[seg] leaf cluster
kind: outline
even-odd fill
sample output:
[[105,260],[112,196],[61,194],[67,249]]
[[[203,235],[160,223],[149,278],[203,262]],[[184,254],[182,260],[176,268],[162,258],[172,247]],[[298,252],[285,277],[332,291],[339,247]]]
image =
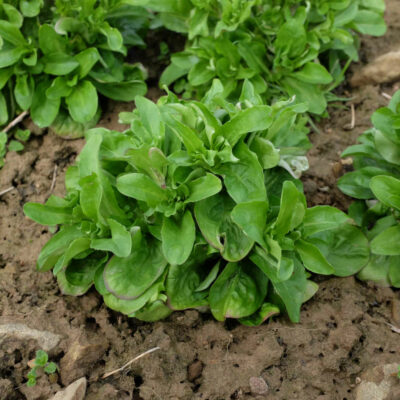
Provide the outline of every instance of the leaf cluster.
[[66,175],[66,198],[51,196],[45,204],[27,203],[24,208],[26,215],[41,224],[53,226],[60,225],[60,229],[44,247],[39,256],[37,266],[40,271],[52,270],[64,294],[81,295],[94,285],[109,307],[133,317],[148,321],[164,318],[174,310],[209,308],[216,319],[235,318],[248,325],[258,325],[271,316],[285,310],[293,322],[299,320],[300,306],[316,292],[318,286],[309,279],[311,273],[345,276],[358,272],[369,260],[368,241],[343,212],[328,206],[321,206],[308,209],[300,182],[293,177],[294,171],[290,166],[298,155],[297,144],[306,138],[300,116],[301,105],[283,101],[270,106],[263,105],[250,82],[244,83],[240,102],[235,105],[224,100],[223,86],[216,80],[212,88],[202,102],[181,100],[171,93],[154,103],[142,97],[136,97],[136,111],[120,114],[121,121],[130,124],[130,129],[121,133],[100,128],[87,131],[87,143],[79,156],[77,164],[69,168]]
[[34,365],[29,372],[27,376],[28,380],[26,384],[29,387],[35,386],[38,374],[38,371],[44,370],[43,371],[48,374],[54,374],[58,369],[57,365],[53,362],[48,362],[48,354],[43,350],[39,350],[36,352],[36,356],[34,360]]
[[249,79],[268,105],[273,100],[295,95],[299,102],[307,102],[310,113],[321,115],[325,112],[328,101],[337,99],[331,92],[343,79],[345,71],[351,61],[358,59],[358,40],[356,32],[378,36],[384,34],[386,27],[383,19],[384,1],[356,0],[320,0],[311,2],[303,0],[209,0],[205,1],[193,0],[176,1],[172,0],[137,0],[136,4],[143,4],[159,13],[159,18],[168,29],[186,34],[188,38],[184,51],[172,55],[170,64],[161,77],[161,84],[173,85],[175,91],[189,98],[201,98],[208,89],[214,77],[220,79],[224,86],[226,96],[237,98],[244,80]]
[[144,72],[140,65],[126,63],[127,48],[136,45],[144,45],[140,35],[146,30],[149,20],[149,15],[145,9],[126,4],[123,0],[57,0],[53,3],[42,0],[19,1],[11,0],[2,0],[0,4],[0,127],[21,110],[30,110],[33,121],[40,127],[47,127],[53,124],[54,130],[66,136],[74,137],[83,135],[83,131],[95,125],[100,115],[98,93],[115,100],[132,101],[136,95],[145,93]]
[[400,287],[400,90],[393,97],[388,107],[378,109],[372,116],[373,128],[365,132],[359,139],[359,144],[350,147],[343,152],[342,157],[352,157],[354,161],[354,171],[346,174],[338,181],[339,188],[346,194],[360,200],[352,204],[349,210],[350,214],[364,230],[369,240],[372,254],[370,262],[359,274],[360,279],[371,280],[396,287]]

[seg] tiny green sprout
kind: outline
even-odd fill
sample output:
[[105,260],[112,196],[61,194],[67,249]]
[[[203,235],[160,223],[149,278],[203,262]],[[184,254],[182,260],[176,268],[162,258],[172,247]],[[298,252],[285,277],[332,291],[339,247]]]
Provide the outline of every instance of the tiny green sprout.
[[15,134],[15,138],[19,140],[19,141],[26,142],[29,138],[31,134],[31,133],[27,128],[26,130],[18,129]]
[[11,140],[8,145],[8,150],[11,151],[18,152],[23,150],[24,149],[24,145],[20,142],[16,140]]
[[36,352],[36,356],[33,362],[34,366],[31,369],[27,375],[28,380],[26,384],[28,387],[32,387],[36,385],[38,372],[41,368],[46,373],[50,375],[56,372],[58,368],[54,362],[48,362],[48,355],[44,350],[39,350]]
[[398,365],[398,369],[397,376],[400,380],[400,365]]

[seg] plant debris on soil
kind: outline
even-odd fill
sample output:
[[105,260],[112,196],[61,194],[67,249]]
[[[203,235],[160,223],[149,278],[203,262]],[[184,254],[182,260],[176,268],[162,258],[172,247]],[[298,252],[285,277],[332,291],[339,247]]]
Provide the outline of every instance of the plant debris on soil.
[[[81,297],[62,296],[51,272],[36,273],[35,263],[40,250],[53,234],[24,216],[21,206],[28,201],[44,201],[53,193],[62,196],[65,169],[73,162],[84,144],[84,140],[66,141],[50,133],[32,138],[23,153],[9,152],[0,175],[0,190],[15,187],[0,198],[0,399],[25,399],[34,400],[49,399],[58,391],[81,377],[87,377],[86,399],[129,400],[179,400],[200,399],[217,400],[267,398],[273,400],[311,399],[326,400],[365,400],[359,388],[364,373],[387,364],[399,362],[399,334],[388,325],[400,327],[400,308],[399,291],[359,282],[354,278],[320,278],[320,291],[302,308],[301,323],[294,325],[282,316],[259,327],[250,328],[228,320],[224,323],[214,321],[210,315],[193,310],[175,313],[163,322],[145,323],[126,317],[107,308],[94,290]],[[329,109],[330,118],[317,123],[319,131],[310,135],[314,146],[309,155],[310,169],[303,178],[309,205],[328,204],[346,210],[351,201],[336,188],[336,181],[352,164],[340,161],[340,153],[357,139],[358,135],[370,127],[370,116],[374,110],[388,104],[388,97],[397,89],[395,84],[342,87],[340,95],[350,98],[345,107]],[[363,37],[360,62],[352,66],[349,77],[381,54],[400,48],[400,2],[391,0],[387,4],[388,35],[381,38]],[[33,388],[25,385],[29,361],[50,337],[53,341],[47,342],[49,359],[57,363],[60,370],[56,376],[41,375]],[[132,109],[132,105],[111,103],[99,125],[112,129],[124,129],[118,122],[118,112]],[[119,373],[103,379],[105,373],[119,368],[137,356],[155,347],[161,348],[141,358]],[[21,324],[27,327],[26,334],[16,334],[10,324]],[[354,105],[354,129],[349,130],[352,117],[350,104]],[[155,88],[150,91],[150,98],[156,98],[159,90]],[[383,399],[400,399],[393,392]]]

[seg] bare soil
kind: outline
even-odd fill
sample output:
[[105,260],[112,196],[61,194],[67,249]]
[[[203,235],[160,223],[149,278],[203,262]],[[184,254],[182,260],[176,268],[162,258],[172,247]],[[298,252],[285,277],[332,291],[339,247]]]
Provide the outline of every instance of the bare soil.
[[[0,338],[0,399],[14,400],[19,399],[44,400],[69,383],[83,376],[88,378],[87,400],[190,400],[270,399],[275,400],[353,400],[358,377],[367,370],[388,363],[399,362],[399,335],[391,330],[387,323],[400,325],[399,291],[362,283],[353,278],[339,279],[321,279],[319,292],[303,307],[300,324],[292,325],[284,315],[257,328],[244,327],[231,320],[224,323],[215,322],[209,314],[202,314],[194,310],[175,313],[165,321],[154,323],[142,323],[107,309],[99,296],[94,290],[79,298],[62,296],[51,273],[36,273],[35,262],[41,248],[51,236],[51,232],[24,217],[22,206],[27,201],[45,201],[51,193],[62,195],[65,169],[72,163],[84,144],[83,140],[65,141],[51,134],[34,137],[22,154],[8,153],[5,167],[0,171],[0,191],[12,185],[16,188],[0,198],[0,323],[22,323],[31,328],[60,334],[62,339],[58,346],[49,352],[51,360],[60,364],[60,373],[54,377],[41,376],[34,388],[26,388],[27,362],[33,358],[38,346],[36,342]],[[340,163],[340,153],[370,126],[370,115],[378,107],[387,105],[388,100],[382,93],[393,94],[396,85],[367,86],[354,90],[347,86],[341,89],[355,106],[355,128],[346,130],[351,118],[350,108],[330,109],[330,118],[318,124],[320,132],[310,135],[315,147],[309,152],[311,167],[304,179],[309,205],[330,204],[346,209],[350,200],[336,189],[335,182],[348,166]],[[389,32],[384,38],[363,38],[360,64],[354,64],[350,74],[382,53],[400,47],[400,3],[396,0],[387,0]],[[100,125],[114,129],[122,129],[117,123],[118,111],[132,109],[132,104],[111,104]],[[139,354],[158,345],[159,350],[142,358],[125,371],[102,380],[103,373],[118,368]],[[269,386],[268,394],[258,396],[250,389],[250,379],[262,377]],[[158,91],[153,89],[150,96],[156,98]]]

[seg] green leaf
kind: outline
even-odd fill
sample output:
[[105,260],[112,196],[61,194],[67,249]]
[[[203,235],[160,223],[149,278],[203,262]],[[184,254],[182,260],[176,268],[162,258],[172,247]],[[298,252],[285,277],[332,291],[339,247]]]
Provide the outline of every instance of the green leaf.
[[17,75],[16,79],[16,83],[14,89],[14,95],[16,100],[18,104],[22,110],[28,110],[31,106],[33,98],[34,90],[35,86],[34,79],[30,76],[26,74],[22,75]]
[[8,150],[16,152],[21,151],[24,149],[24,145],[21,143],[15,140],[11,140],[8,145]]
[[216,278],[218,274],[220,265],[220,264],[219,260],[209,272],[208,274],[195,290],[197,292],[201,292],[209,288]]
[[75,59],[79,64],[79,78],[81,79],[87,76],[94,66],[100,59],[100,55],[96,47],[91,47],[84,50],[79,53],[74,57]]
[[263,170],[256,155],[250,151],[245,143],[241,142],[236,145],[234,152],[234,156],[240,160],[235,163],[226,163],[219,168],[218,172],[224,176],[224,180],[225,186],[229,194],[233,199],[237,203],[256,201],[266,201],[267,199],[264,180]]
[[365,10],[360,10],[357,15],[352,24],[352,27],[360,33],[365,34],[376,36],[381,36],[385,33],[387,28],[384,20],[381,14],[373,11]]
[[18,27],[11,23],[5,20],[0,20],[0,35],[4,41],[6,41],[14,45],[15,46],[26,46],[27,42],[23,35]]
[[64,40],[60,35],[56,33],[53,27],[47,24],[42,24],[39,29],[39,45],[40,49],[45,55],[58,54],[66,54],[66,44]]
[[217,134],[226,138],[233,148],[243,136],[249,133],[257,131],[262,131],[267,129],[272,125],[271,109],[269,106],[263,105],[255,106],[242,111],[228,122],[221,126]]
[[125,300],[133,300],[141,295],[161,276],[167,266],[167,262],[162,254],[160,242],[142,238],[140,232],[136,232],[132,244],[132,252],[127,258],[112,257],[104,269],[104,280],[107,290],[119,298]]
[[[5,124],[8,120],[8,113],[7,104],[5,99],[4,96],[0,90],[0,126]],[[0,154],[1,152],[1,145],[0,147]],[[7,139],[6,140],[7,142]]]
[[63,97],[66,97],[70,95],[73,89],[68,85],[68,79],[65,77],[56,77],[52,82],[50,86],[46,91],[46,96],[50,99],[59,99]]
[[180,67],[172,63],[165,69],[161,75],[159,83],[162,88],[164,85],[168,86],[175,81],[181,77],[187,74],[188,70],[188,69],[184,68],[180,68]]
[[400,257],[396,256],[397,257],[390,257],[391,260],[389,268],[389,277],[391,285],[397,288],[400,288]]
[[41,82],[36,88],[33,96],[31,110],[31,114],[32,118],[36,125],[42,128],[50,126],[55,119],[59,111],[60,105],[60,99],[51,99],[46,96],[46,92],[49,86],[48,82]]
[[282,79],[281,83],[290,96],[296,96],[296,101],[299,103],[306,103],[310,112],[314,114],[321,115],[325,110],[327,106],[327,101],[323,92],[318,86],[308,83],[304,82],[292,77],[288,76]]
[[200,246],[195,249],[191,258],[182,265],[172,265],[169,269],[166,286],[168,298],[168,302],[171,308],[175,310],[181,310],[203,306],[208,304],[207,298],[208,292],[198,290],[200,285],[207,275],[207,265],[205,265],[207,257],[206,248]]
[[274,228],[276,232],[281,235],[284,235],[296,228],[302,223],[305,216],[306,208],[305,197],[296,187],[292,181],[284,181],[281,197],[279,213]]
[[233,222],[237,224],[249,238],[251,238],[262,246],[266,246],[264,239],[264,231],[266,227],[267,215],[268,207],[268,203],[264,201],[265,202],[254,202],[242,203],[235,206],[232,211],[231,216]]
[[74,87],[72,93],[66,98],[66,102],[68,106],[69,111],[73,119],[78,122],[83,123],[88,122],[93,119],[97,111],[98,107],[98,97],[96,89],[91,82],[86,80],[81,82],[78,86]]
[[301,306],[304,301],[304,297],[307,290],[308,282],[306,278],[306,273],[303,267],[296,258],[294,261],[294,271],[290,278],[290,279],[280,282],[272,282],[275,292],[283,303],[291,321],[295,323],[299,322],[300,318],[300,310]]
[[64,53],[51,53],[53,54],[46,55],[43,59],[44,64],[45,64],[44,68],[44,72],[48,74],[55,75],[66,75],[75,70],[79,65],[78,61],[77,61],[72,57]]
[[123,47],[123,38],[121,32],[116,28],[111,27],[108,23],[104,22],[101,26],[100,28],[100,32],[106,37],[108,46],[112,51],[121,51]]
[[11,49],[3,50],[0,49],[0,68],[5,68],[13,65],[17,63],[21,58],[24,55],[29,51],[24,48],[25,47],[16,47]]
[[[45,244],[40,253],[37,262],[37,267],[38,271],[44,272],[50,270],[54,266],[57,261],[63,254],[71,243],[76,239],[84,235],[77,225],[67,226],[63,227]],[[25,210],[25,205],[24,208],[24,213],[26,213]]]
[[34,387],[36,384],[36,378],[29,378],[26,384],[27,384],[27,387]]
[[37,366],[43,367],[47,364],[48,360],[48,355],[45,351],[41,350],[36,351],[35,364]]
[[280,158],[279,150],[275,148],[275,146],[268,140],[258,136],[256,136],[252,142],[250,148],[253,152],[257,154],[258,159],[263,169],[269,169],[277,166],[279,162]]
[[239,319],[239,322],[244,325],[249,326],[258,326],[265,322],[268,319],[281,313],[279,307],[275,306],[274,304],[268,303],[264,303],[259,310],[258,310],[253,314],[247,317],[246,317]]
[[38,16],[40,12],[40,10],[43,5],[43,0],[21,0],[19,4],[20,9],[22,13],[25,17],[30,17],[30,18]]
[[93,83],[98,91],[104,96],[113,100],[127,102],[132,101],[139,95],[145,95],[147,91],[147,87],[143,80],[136,79],[123,82],[110,82],[112,83],[93,81]]
[[228,261],[238,261],[244,258],[250,251],[253,246],[254,241],[247,236],[238,225],[232,221],[230,214],[234,206],[233,201],[225,195],[215,195],[199,202],[195,204],[195,216],[200,229],[204,237],[210,245],[219,250],[223,258]]
[[148,303],[159,296],[160,292],[164,290],[165,273],[158,278],[156,282],[146,290],[143,294],[136,298],[132,300],[126,300],[120,299],[116,297],[112,294],[107,292],[103,294],[105,304],[110,308],[128,315],[135,313],[143,309],[146,305]]
[[[4,68],[0,69],[0,90],[3,89],[9,80],[9,79],[13,74],[13,68]],[[0,54],[1,56],[1,52],[0,50]]]
[[295,246],[296,250],[300,256],[303,263],[306,268],[310,271],[318,274],[327,275],[333,274],[335,271],[331,264],[327,260],[318,248],[312,244],[306,241],[301,239],[296,242]]
[[29,140],[31,133],[28,129],[24,130],[20,129],[17,129],[16,133],[14,134],[15,138],[23,142],[25,142]]
[[167,192],[155,183],[152,179],[145,175],[140,173],[130,173],[118,177],[117,182],[117,189],[123,194],[129,197],[135,198],[135,199],[147,202],[149,206],[153,207],[162,202],[168,200],[168,196]]
[[142,96],[136,96],[135,101],[136,107],[140,113],[141,121],[149,133],[155,138],[159,138],[161,131],[161,115],[158,106],[153,102],[149,100]]
[[29,218],[42,225],[54,226],[58,224],[69,223],[73,220],[72,212],[72,208],[68,208],[54,207],[50,206],[36,203],[26,203],[24,206],[24,212]]
[[381,286],[390,286],[391,282],[390,281],[389,272],[390,268],[393,264],[397,267],[400,260],[400,256],[386,256],[371,254],[370,260],[364,268],[357,274],[357,278],[364,281],[372,281],[376,284],[378,284]]
[[295,78],[303,82],[311,84],[330,84],[333,80],[331,74],[327,71],[325,67],[320,64],[312,62],[308,62],[310,63],[306,63],[302,70],[296,72],[292,74]]
[[195,86],[199,86],[205,84],[214,78],[216,73],[210,66],[209,60],[201,60],[193,66],[190,70],[188,75],[188,79],[191,85]]
[[373,177],[379,175],[386,175],[385,170],[379,168],[373,167],[365,167],[352,172],[347,173],[338,180],[338,186],[342,192],[352,197],[359,199],[370,199],[374,197],[374,196],[370,188],[370,182]]
[[371,245],[371,250],[374,254],[381,255],[395,256],[400,255],[400,224],[396,225],[397,226],[390,227],[382,232],[372,240]]
[[241,264],[235,263],[228,263],[220,275],[210,289],[209,300],[211,311],[213,315],[217,320],[222,321],[226,318],[241,318],[246,317],[254,313],[261,305],[267,293],[268,283],[268,279],[257,267],[250,263],[245,263]]
[[326,259],[333,267],[335,276],[349,276],[357,273],[367,264],[370,256],[368,241],[364,234],[356,227],[348,224],[344,224],[332,229],[316,233],[307,238],[308,241],[318,247]]
[[111,230],[112,239],[93,239],[91,243],[91,248],[98,250],[110,251],[114,254],[119,257],[127,257],[130,255],[131,251],[132,242],[130,234],[124,226],[111,218],[107,220],[107,221]]
[[9,20],[7,21],[19,28],[21,28],[23,24],[23,17],[17,8],[9,4],[3,4],[2,2],[2,8],[7,18],[3,18]]
[[105,224],[104,218],[101,214],[100,209],[103,196],[103,189],[100,180],[97,175],[94,173],[91,175],[83,178],[79,180],[79,185],[81,189],[80,196],[80,203],[82,210],[83,214],[87,216],[90,219],[96,222],[96,223]]
[[386,137],[381,131],[376,131],[374,136],[376,149],[375,148],[374,153],[377,149],[379,153],[386,161],[393,164],[400,165],[400,142],[394,142]]
[[47,364],[44,369],[44,372],[48,374],[52,374],[56,372],[57,370],[57,365],[53,362],[51,362]]
[[387,206],[395,208],[400,211],[400,180],[393,177],[387,176],[376,176],[371,179],[370,184],[371,189],[377,199]]
[[[205,153],[205,149],[203,141],[198,137],[197,133],[188,126],[182,123],[173,115],[169,115],[165,121],[175,134],[181,141],[185,146],[189,154]],[[165,113],[163,116],[164,117],[168,116]]]
[[327,206],[315,206],[315,207],[307,209],[303,222],[302,227],[304,237],[307,237],[316,233],[336,228],[346,222],[349,218],[345,213],[333,207]]
[[186,199],[184,203],[194,203],[212,196],[218,193],[222,190],[222,186],[221,182],[219,178],[212,174],[208,173],[204,176],[199,178],[188,183],[189,195]]
[[173,265],[181,265],[188,259],[192,251],[195,239],[196,229],[194,221],[191,212],[187,210],[181,219],[174,217],[164,217],[161,232],[163,253],[168,262]]
[[86,293],[90,288],[93,285],[95,276],[97,270],[102,267],[107,260],[108,256],[101,257],[101,252],[100,255],[93,254],[83,259],[72,259],[69,264],[65,269],[61,269],[57,274],[57,280],[63,294],[75,296],[80,296]]
[[167,318],[173,311],[161,300],[157,300],[148,304],[143,308],[138,311],[133,313],[128,316],[133,317],[146,322],[153,322]]
[[63,255],[57,262],[53,270],[54,275],[58,276],[59,272],[62,272],[62,275],[64,275],[66,266],[68,266],[72,259],[86,252],[90,247],[90,238],[86,237],[79,237],[71,242]]

